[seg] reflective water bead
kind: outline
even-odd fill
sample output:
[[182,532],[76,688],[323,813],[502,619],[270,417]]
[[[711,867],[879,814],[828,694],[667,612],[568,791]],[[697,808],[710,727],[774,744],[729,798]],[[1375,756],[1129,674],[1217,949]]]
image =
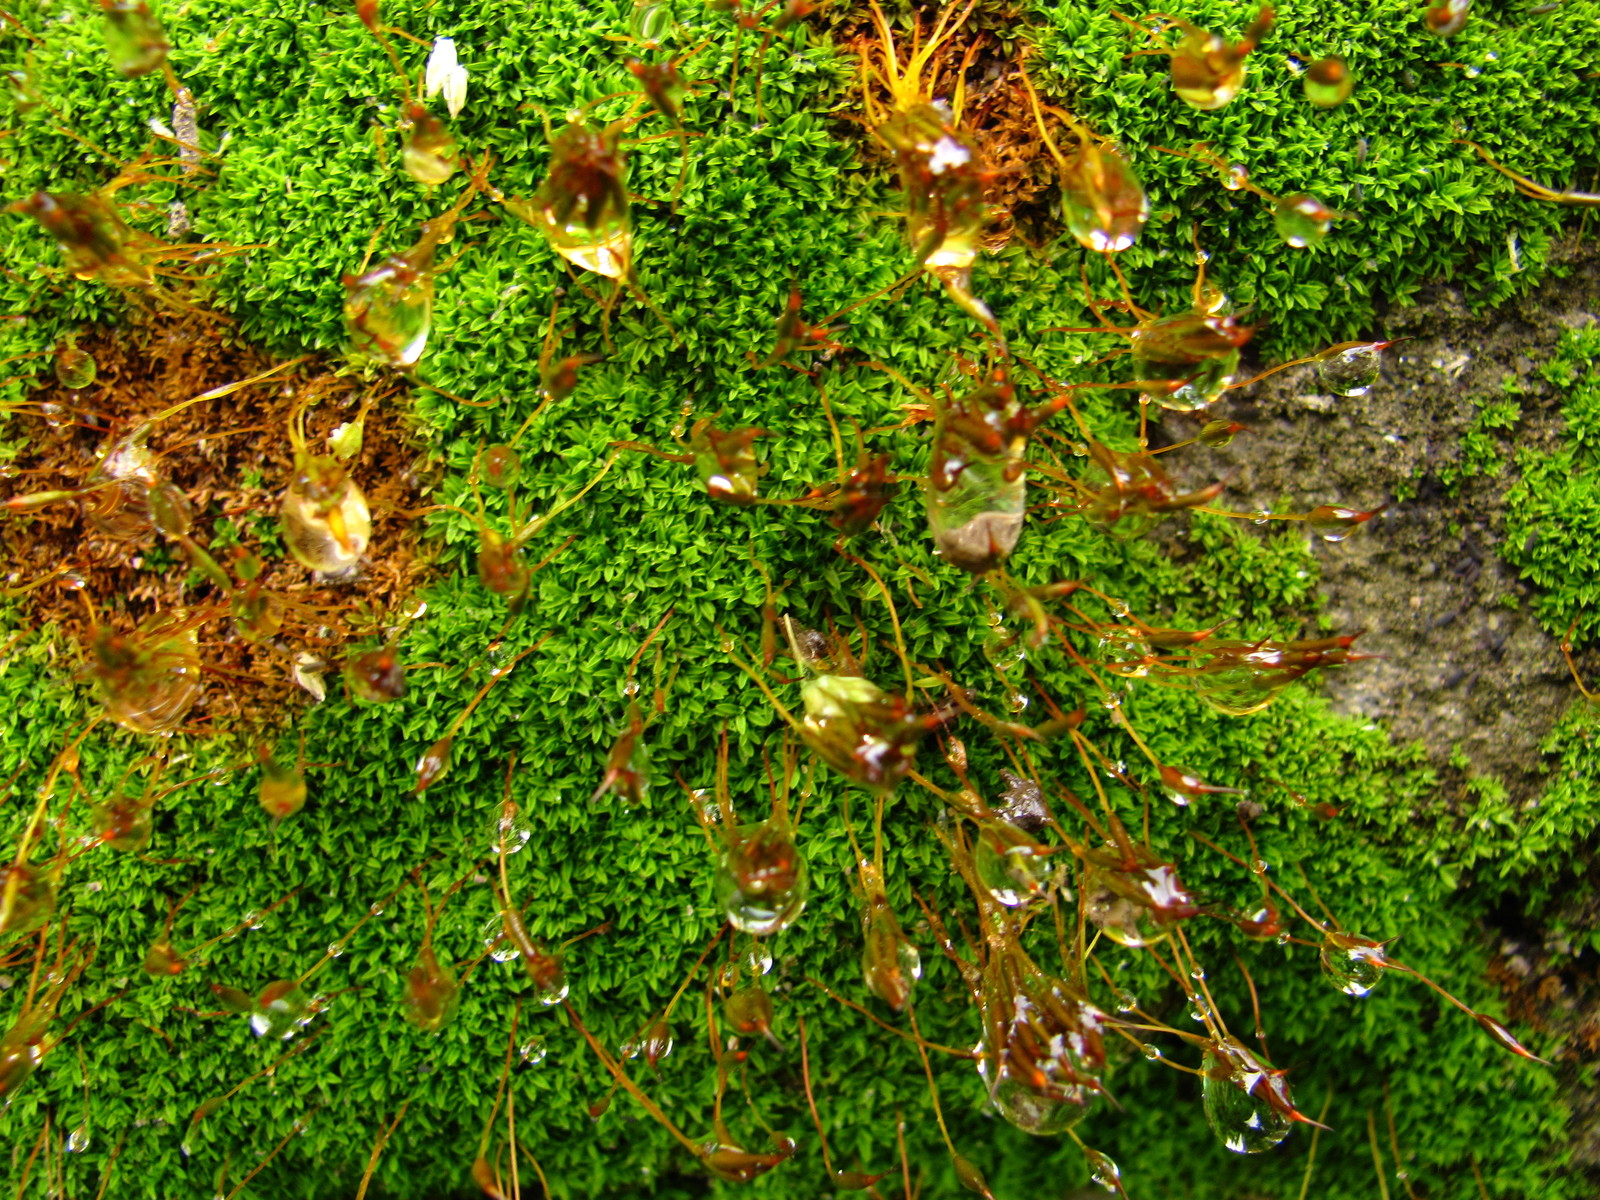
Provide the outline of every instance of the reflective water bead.
[[745,969],[753,975],[758,977],[769,973],[773,965],[774,959],[770,950],[764,942],[756,941],[745,954],[743,962]]
[[503,924],[500,916],[495,916],[483,925],[480,931],[480,939],[494,961],[501,964],[518,958],[518,951],[511,941],[505,937]]
[[1274,207],[1274,224],[1280,239],[1290,247],[1303,248],[1318,243],[1326,236],[1332,221],[1341,215],[1329,209],[1314,197],[1306,194],[1297,194],[1281,198]]
[[1245,427],[1235,422],[1215,418],[1205,424],[1198,435],[1198,440],[1203,444],[1213,448],[1221,448],[1230,444],[1238,433],[1244,431]]
[[976,877],[998,902],[1009,907],[1019,907],[1047,898],[1055,873],[1049,858],[1049,849],[1036,842],[1022,830],[1004,821],[985,821],[980,826],[973,860]]
[[58,347],[55,353],[54,373],[58,383],[65,388],[80,390],[88,387],[94,383],[97,376],[97,362],[91,355],[70,344]]
[[742,827],[720,860],[714,886],[716,896],[731,925],[743,932],[765,937],[791,925],[805,907],[808,884],[807,865],[786,822],[773,819],[756,826]]
[[547,1006],[553,1006],[562,1002],[567,996],[569,992],[569,985],[563,975],[552,981],[550,985],[535,991],[535,997],[539,1002]]
[[1208,1123],[1229,1150],[1242,1154],[1261,1153],[1279,1144],[1288,1134],[1292,1120],[1283,1109],[1293,1112],[1279,1071],[1275,1072],[1242,1046],[1227,1040],[1208,1049],[1204,1061],[1202,1090],[1203,1106]]
[[1149,207],[1146,195],[1138,179],[1125,159],[1115,151],[1100,145],[1084,130],[1078,154],[1068,163],[1062,177],[1062,213],[1070,233],[1087,249],[1096,253],[1115,253],[1131,247],[1137,239],[1148,217]]
[[986,637],[982,645],[982,651],[991,664],[1001,671],[1007,671],[1026,660],[1026,650],[1020,638],[1005,632],[997,627],[995,632]]
[[538,1036],[523,1043],[519,1050],[519,1059],[521,1063],[529,1065],[536,1065],[544,1060],[548,1054],[548,1048],[545,1038]]
[[1382,509],[1361,512],[1345,507],[1324,505],[1312,510],[1307,522],[1313,532],[1326,541],[1335,543],[1343,541],[1362,524],[1376,516]]
[[1308,101],[1317,107],[1328,109],[1337,107],[1345,102],[1353,92],[1355,80],[1346,63],[1338,56],[1329,56],[1313,63],[1307,70],[1302,81],[1305,95]]
[[1452,37],[1463,29],[1469,18],[1472,0],[1434,0],[1425,12],[1425,22],[1430,31],[1441,38]]
[[489,831],[489,850],[496,855],[517,853],[527,845],[532,835],[531,821],[521,809],[514,808],[509,812],[502,806],[491,821]]
[[1090,1168],[1093,1182],[1113,1193],[1121,1191],[1120,1168],[1110,1157],[1098,1151],[1085,1147],[1084,1154]]
[[1341,991],[1358,998],[1367,996],[1381,979],[1385,965],[1382,944],[1355,934],[1328,931],[1321,946],[1319,958],[1322,971]]
[[1379,376],[1381,363],[1380,350],[1390,343],[1359,343],[1339,350],[1316,362],[1316,371],[1320,385],[1336,395],[1349,398],[1365,396]]

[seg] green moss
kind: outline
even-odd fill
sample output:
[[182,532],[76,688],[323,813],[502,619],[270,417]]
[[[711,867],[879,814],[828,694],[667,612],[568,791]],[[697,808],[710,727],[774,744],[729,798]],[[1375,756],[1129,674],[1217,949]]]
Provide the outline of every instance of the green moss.
[[1514,399],[1484,402],[1463,436],[1458,456],[1440,467],[1438,477],[1450,496],[1459,496],[1463,480],[1484,477],[1499,477],[1504,467],[1503,451],[1508,440],[1505,435],[1516,427],[1521,418],[1521,407]]
[[[472,671],[423,671],[403,704],[353,708],[336,697],[295,716],[316,769],[307,811],[273,831],[261,817],[249,768],[164,803],[150,860],[95,851],[71,867],[62,890],[67,929],[96,954],[62,1017],[115,997],[50,1054],[4,1115],[14,1145],[78,1119],[87,1082],[90,1146],[65,1164],[71,1194],[88,1193],[125,1132],[113,1195],[208,1197],[306,1122],[249,1191],[284,1198],[351,1194],[381,1120],[410,1105],[377,1169],[374,1194],[418,1198],[474,1194],[467,1173],[492,1102],[513,1002],[528,991],[512,964],[477,967],[454,1025],[428,1039],[399,1020],[399,988],[423,932],[416,893],[403,891],[316,980],[333,1000],[314,1042],[190,1131],[191,1113],[282,1054],[233,1018],[207,1020],[212,983],[250,988],[302,971],[420,863],[435,886],[469,875],[435,933],[442,955],[471,958],[495,906],[481,871],[507,761],[535,832],[510,873],[534,935],[552,942],[610,923],[571,952],[572,1002],[598,1036],[616,1047],[667,999],[716,928],[708,845],[674,778],[709,787],[719,729],[730,731],[732,791],[743,812],[760,812],[780,723],[758,690],[719,650],[724,634],[753,647],[764,596],[758,558],[800,620],[866,627],[875,677],[892,679],[892,629],[879,592],[808,511],[714,507],[684,467],[627,455],[588,501],[552,522],[544,541],[578,540],[540,576],[515,646],[551,637],[492,691],[458,735],[452,771],[422,797],[411,795],[414,763],[509,651]],[[1450,141],[1457,120],[1516,166],[1552,181],[1593,160],[1595,132],[1579,96],[1579,31],[1596,6],[1569,3],[1532,37],[1482,16],[1447,51],[1481,73],[1442,66],[1408,6],[1286,15],[1243,98],[1213,117],[1182,110],[1124,25],[1075,4],[1043,13],[1045,52],[1085,117],[1124,143],[1153,191],[1156,216],[1127,266],[1143,301],[1187,304],[1189,221],[1199,219],[1216,278],[1273,322],[1270,347],[1373,334],[1375,300],[1404,301],[1425,277],[1456,272],[1492,301],[1532,278],[1559,221]],[[766,495],[796,495],[833,472],[828,428],[807,378],[749,367],[795,279],[816,317],[893,281],[908,267],[888,187],[833,127],[853,65],[800,29],[766,59],[764,126],[722,98],[735,44],[728,19],[679,3],[697,94],[685,103],[693,163],[677,214],[666,208],[680,165],[672,138],[633,148],[641,281],[682,338],[624,299],[611,326],[615,352],[525,438],[529,499],[542,511],[584,485],[620,438],[666,443],[685,405],[765,428]],[[1541,871],[1591,815],[1586,756],[1536,814],[1510,813],[1489,788],[1446,799],[1420,757],[1296,690],[1261,715],[1226,720],[1187,695],[1133,683],[1124,707],[1158,756],[1261,803],[1259,854],[1294,895],[1311,894],[1473,1003],[1497,1013],[1477,920],[1514,880]],[[209,187],[187,198],[200,235],[257,248],[225,262],[214,291],[246,337],[284,355],[340,346],[341,275],[448,205],[400,176],[392,128],[382,166],[370,122],[394,120],[387,62],[351,13],[302,0],[199,0],[164,11],[178,69],[223,153]],[[1316,1166],[1317,1195],[1372,1193],[1362,1116],[1389,1088],[1410,1178],[1432,1195],[1467,1189],[1475,1153],[1493,1194],[1583,1195],[1555,1152],[1565,1121],[1550,1074],[1506,1055],[1424,988],[1397,977],[1360,1002],[1321,980],[1309,947],[1244,945],[1276,1062],[1291,1066],[1303,1108],[1333,1096]],[[803,921],[774,943],[782,1052],[755,1050],[749,1088],[765,1119],[802,1140],[798,1158],[744,1194],[812,1198],[826,1186],[795,1068],[799,1018],[806,1018],[819,1102],[838,1156],[890,1167],[899,1113],[928,1195],[955,1195],[916,1053],[804,982],[809,976],[859,1000],[857,920],[840,782],[817,772],[800,826],[815,890]],[[558,287],[571,348],[600,347],[601,305],[529,228],[488,219],[464,225],[422,374],[488,409],[418,392],[417,421],[448,462],[441,497],[460,502],[479,440],[508,438],[536,407],[538,349]],[[385,16],[419,36],[454,35],[473,82],[457,132],[508,194],[531,193],[547,164],[541,117],[630,86],[613,33],[626,27],[626,2],[451,2],[386,5]],[[1074,520],[1032,523],[1011,569],[1026,584],[1084,577],[1158,624],[1235,622],[1250,636],[1297,633],[1314,611],[1315,568],[1304,537],[1195,518],[1184,560],[1152,541],[1112,542]],[[543,1037],[548,1057],[515,1070],[519,1130],[561,1196],[726,1194],[624,1096],[590,1120],[609,1082],[563,1017],[526,1001],[518,1038]],[[1225,1152],[1205,1128],[1192,1080],[1119,1046],[1107,1104],[1084,1127],[1139,1196],[1297,1195],[1310,1139],[1248,1161]],[[930,555],[916,489],[905,488],[865,551],[890,583],[913,655],[962,679],[995,712],[1013,690],[981,657],[987,595]],[[107,70],[92,7],[25,4],[17,13],[44,43],[9,42],[64,120],[119,159],[138,153],[168,102],[160,80],[117,81]],[[992,302],[1019,353],[1062,378],[1090,378],[1112,338],[1031,332],[1086,324],[1076,248],[1008,249],[980,265],[976,291]],[[0,742],[0,772],[29,797],[64,737],[93,710],[71,647],[6,615],[19,639],[0,668],[0,703],[30,716]],[[988,1114],[970,1062],[935,1067],[955,1140],[1007,1197],[1052,1193],[1088,1175],[1071,1143],[1028,1139]],[[5,353],[45,347],[85,321],[134,319],[121,297],[61,280],[54,246],[17,220],[5,226],[7,249]],[[851,314],[848,342],[929,387],[978,342],[941,293],[920,285]],[[677,675],[649,738],[657,786],[639,811],[587,802],[624,713],[624,670],[645,632],[672,606],[661,644]],[[476,531],[456,514],[429,519],[446,570],[402,648],[412,662],[474,663],[504,614],[464,569]],[[1225,193],[1197,167],[1152,151],[1205,137],[1280,190],[1303,187],[1357,216],[1311,254],[1277,247],[1257,201]],[[933,832],[939,804],[907,785],[885,814],[891,901],[911,925],[914,892],[950,915],[968,911]],[[1260,882],[1186,837],[1190,828],[1246,854],[1227,801],[1153,810],[1150,838],[1218,904],[1253,906]],[[5,192],[100,185],[112,173],[37,113],[17,122]],[[695,1137],[708,1132],[714,1074],[694,990],[652,1093]],[[174,926],[180,946],[202,942],[298,888],[260,928],[220,944],[185,976],[153,983],[138,968],[172,901],[199,885]],[[928,966],[917,1018],[929,1038],[969,1046],[978,1033],[956,973],[915,926]],[[1276,60],[1345,45],[1363,86],[1345,110],[1312,113]],[[852,359],[828,378],[835,411],[867,428],[897,423],[909,395]],[[1027,666],[1057,701],[1093,711],[1084,731],[1112,755],[1134,756],[1084,676],[1054,647]],[[1194,923],[1195,947],[1236,1032],[1249,1029],[1249,994],[1215,921]],[[1160,1016],[1183,1023],[1182,997],[1148,957],[1101,952],[1107,970]],[[98,730],[83,749],[85,786],[99,795],[149,743]],[[1130,446],[1137,414],[1117,392],[1086,403],[1104,439]],[[873,439],[908,477],[925,468],[926,438],[910,430]],[[1039,767],[1085,796],[1095,787],[1066,746],[1040,748]],[[245,762],[238,746],[178,738],[195,771]],[[962,729],[986,787],[1005,760],[975,727]],[[1232,32],[1249,10],[1206,2],[1192,19]],[[753,1143],[760,1130],[735,1092],[729,1122]],[[13,845],[30,806],[13,799],[0,822]],[[1056,950],[1042,927],[1032,949],[1049,964]],[[80,804],[59,837],[87,831]]]
[[[1500,301],[1534,281],[1563,216],[1555,205],[1535,209],[1514,200],[1511,181],[1493,175],[1458,138],[1472,137],[1509,166],[1559,188],[1593,161],[1597,148],[1581,33],[1593,14],[1585,5],[1566,5],[1542,18],[1475,12],[1463,33],[1445,43],[1430,35],[1410,0],[1382,0],[1347,13],[1309,5],[1278,7],[1277,23],[1248,61],[1250,77],[1238,100],[1215,112],[1197,112],[1173,99],[1166,56],[1127,57],[1177,39],[1148,40],[1105,9],[1073,4],[1037,6],[1044,57],[1069,89],[1074,111],[1127,152],[1151,196],[1151,225],[1168,224],[1171,234],[1143,242],[1120,258],[1146,299],[1183,307],[1193,261],[1183,250],[1191,224],[1198,224],[1198,244],[1216,257],[1212,275],[1239,305],[1256,305],[1271,323],[1265,339],[1275,351],[1302,350],[1340,339],[1382,337],[1377,300],[1405,303],[1430,278],[1460,279],[1478,304]],[[1270,207],[1253,194],[1224,191],[1214,169],[1157,152],[1156,146],[1187,152],[1198,141],[1249,171],[1253,182],[1278,195],[1306,192],[1349,215],[1320,246],[1294,250],[1277,242]],[[1297,70],[1327,53],[1342,55],[1358,82],[1351,100],[1325,111],[1306,103]],[[1236,41],[1256,7],[1227,0],[1196,0],[1177,15],[1230,41]]]
[[1516,456],[1521,477],[1507,495],[1505,550],[1506,559],[1543,591],[1534,609],[1549,632],[1560,637],[1572,627],[1585,643],[1600,630],[1600,574],[1591,567],[1600,557],[1600,360],[1600,330],[1590,327],[1568,331],[1540,373],[1562,392],[1561,412],[1565,423],[1560,450],[1548,456],[1527,449]]

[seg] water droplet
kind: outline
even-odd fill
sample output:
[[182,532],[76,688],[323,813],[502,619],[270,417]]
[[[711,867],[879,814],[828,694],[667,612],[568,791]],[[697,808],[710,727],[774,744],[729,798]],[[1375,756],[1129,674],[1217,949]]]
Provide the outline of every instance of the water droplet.
[[621,689],[622,695],[628,698],[636,697],[640,691],[640,687],[637,680],[629,678],[624,682]]
[[508,962],[518,957],[518,952],[514,945],[504,936],[504,929],[500,916],[495,916],[483,925],[480,931],[480,939],[494,961],[498,963]]
[[502,806],[490,823],[489,838],[489,850],[497,857],[502,851],[508,855],[517,853],[528,844],[532,835],[531,822],[521,810],[514,806]]
[[327,954],[331,957],[336,958],[342,955],[345,951],[345,947],[343,943],[339,941],[335,941],[327,946]]
[[368,912],[369,916],[375,917],[381,915],[384,910],[384,904],[380,901],[375,901],[369,907]]
[[1019,714],[1026,710],[1029,704],[1029,698],[1021,692],[1011,692],[1006,699],[1006,707],[1010,713]]
[[1151,1061],[1156,1061],[1162,1059],[1162,1052],[1159,1047],[1147,1044],[1143,1048],[1144,1056]]
[[1230,1037],[1209,1045],[1203,1063],[1202,1098],[1207,1122],[1229,1151],[1242,1154],[1264,1153],[1283,1140],[1291,1129],[1292,1101],[1282,1075]]
[[764,942],[757,941],[747,952],[744,958],[744,969],[754,976],[759,977],[769,973],[773,965],[773,955]]
[[1382,509],[1364,512],[1340,506],[1321,505],[1308,514],[1307,523],[1312,531],[1326,541],[1336,543],[1343,541],[1364,523],[1380,513]]
[[1191,1003],[1188,1014],[1192,1020],[1198,1023],[1204,1023],[1208,1015],[1208,1011],[1204,1003],[1197,1000]]
[[739,978],[738,967],[732,962],[723,964],[718,973],[718,984],[724,988],[731,988],[736,984]]
[[1225,188],[1231,191],[1237,191],[1243,188],[1249,177],[1249,171],[1241,165],[1235,164],[1229,166],[1222,181]]
[[1260,875],[1266,874],[1269,870],[1269,865],[1265,860],[1257,859],[1251,862],[1250,870],[1254,873]]
[[692,797],[702,820],[709,823],[717,820],[719,815],[719,805],[710,789],[697,789],[692,792]]
[[544,1060],[548,1054],[548,1048],[545,1038],[541,1036],[537,1036],[523,1043],[519,1050],[519,1057],[521,1064],[536,1065]]
[[190,1145],[186,1140],[180,1144],[180,1151],[185,1158],[191,1157],[192,1149]]
[[1028,906],[1046,898],[1055,879],[1054,868],[1045,849],[1023,830],[1005,821],[982,821],[973,857],[973,867],[976,877],[1001,904],[1015,908]]
[[1093,1182],[1113,1193],[1121,1191],[1120,1168],[1108,1155],[1085,1147],[1084,1153],[1091,1170]]
[[1316,371],[1320,384],[1338,396],[1356,398],[1367,395],[1380,373],[1380,348],[1385,343],[1363,343],[1332,355],[1316,363]]
[[982,650],[986,658],[1001,672],[1006,672],[1026,660],[1026,650],[1020,639],[997,630],[983,641]]
[[1268,510],[1263,509],[1256,512],[1251,518],[1253,523],[1258,526],[1265,526],[1270,522],[1271,514]]
[[736,929],[763,938],[790,926],[804,909],[809,886],[809,876],[804,854],[796,844],[788,821],[775,816],[760,824],[740,826],[737,840],[729,845],[719,860],[713,883],[714,894],[725,916]]
[[1274,209],[1275,227],[1279,237],[1287,245],[1294,248],[1304,248],[1318,243],[1326,236],[1332,221],[1341,215],[1328,209],[1315,198],[1304,194],[1297,194],[1279,199]]
[[1386,965],[1381,944],[1357,935],[1330,932],[1326,936],[1320,951],[1320,963],[1323,973],[1346,994],[1360,998],[1368,995],[1381,979]]
[[736,649],[735,644],[732,638],[726,637],[719,642],[719,648],[725,653],[731,653]]
[[259,927],[262,918],[259,912],[252,910],[245,915],[241,923],[245,929],[253,929]]
[[1122,697],[1120,693],[1116,692],[1108,692],[1103,697],[1101,703],[1108,711],[1114,711],[1121,707],[1122,701]]
[[569,992],[569,984],[563,979],[559,984],[544,991],[536,993],[536,997],[543,1005],[552,1006],[561,1003],[567,996]]
[[81,1124],[72,1130],[65,1144],[66,1151],[70,1153],[78,1153],[86,1149],[89,1143],[89,1136],[87,1127]]
[[1114,993],[1116,1009],[1120,1012],[1128,1012],[1138,1007],[1137,997],[1129,991],[1118,988]]
[[1197,981],[1205,980],[1206,976],[1205,970],[1201,966],[1196,966],[1191,972],[1191,977]]

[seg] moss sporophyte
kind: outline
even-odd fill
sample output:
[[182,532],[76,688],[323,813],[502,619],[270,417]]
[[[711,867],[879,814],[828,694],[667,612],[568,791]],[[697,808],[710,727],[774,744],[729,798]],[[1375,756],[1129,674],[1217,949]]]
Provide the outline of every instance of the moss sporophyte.
[[[1554,1083],[1486,979],[1471,930],[1517,877],[1454,887],[1480,836],[1453,814],[1421,845],[1435,776],[1380,730],[1334,716],[1304,682],[1372,667],[1359,633],[1307,625],[1309,543],[1384,535],[1385,497],[1324,495],[1240,512],[1215,451],[1250,446],[1259,416],[1229,406],[1278,373],[1352,405],[1385,385],[1385,317],[1428,276],[1472,269],[1495,299],[1531,278],[1597,150],[1574,43],[1596,0],[1568,0],[1538,36],[1459,3],[1356,18],[1203,0],[1170,15],[1060,6],[628,0],[536,6],[235,4],[226,11],[103,0],[93,23],[31,5],[4,15],[14,120],[3,135],[9,205],[1,465],[9,578],[0,601],[0,701],[25,714],[0,737],[9,854],[0,870],[0,1081],[23,1193],[33,1169],[63,1196],[137,1179],[159,1196],[386,1194],[533,1194],[641,1194],[686,1171],[717,1196],[762,1178],[771,1195],[1033,1195],[1084,1178],[1116,1195],[1221,1195],[1366,1194],[1368,1146],[1340,1129],[1382,1108],[1408,1193],[1583,1194],[1539,1147],[1562,1122]],[[1588,376],[1572,380],[1573,487],[1588,478]],[[1511,221],[1526,244],[1515,272],[1496,274]],[[1530,506],[1555,484],[1530,470]]]

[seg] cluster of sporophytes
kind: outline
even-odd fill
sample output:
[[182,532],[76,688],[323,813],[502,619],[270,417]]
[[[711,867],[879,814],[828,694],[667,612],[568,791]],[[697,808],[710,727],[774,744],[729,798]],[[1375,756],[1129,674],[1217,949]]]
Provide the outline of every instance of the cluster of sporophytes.
[[[1572,159],[1594,153],[1566,37],[1594,8],[1564,5],[1539,39],[1448,4],[1354,27],[1217,2],[1168,17],[1042,10],[1031,58],[968,5],[897,16],[868,5],[834,47],[790,2],[397,6],[193,5],[169,13],[109,0],[69,21],[42,5],[8,14],[17,122],[8,134],[10,403],[6,703],[27,714],[0,748],[12,813],[0,928],[15,1000],[0,1072],[20,1173],[71,1195],[104,1185],[156,1195],[390,1193],[678,1194],[756,1184],[768,1194],[1034,1194],[1068,1174],[1136,1195],[1369,1190],[1373,1157],[1414,1186],[1577,1193],[1542,1146],[1562,1124],[1551,1077],[1498,1019],[1489,986],[1460,960],[1494,889],[1456,890],[1465,869],[1532,870],[1516,840],[1484,846],[1472,821],[1430,810],[1429,771],[1374,730],[1333,719],[1297,685],[1318,668],[1361,669],[1355,635],[1299,625],[1316,586],[1307,535],[1334,545],[1380,515],[1382,497],[1329,497],[1304,511],[1232,511],[1203,453],[1249,432],[1226,415],[1250,346],[1267,344],[1337,397],[1382,385],[1374,302],[1472,262],[1492,300],[1541,261]],[[1038,213],[997,213],[1010,182],[991,159],[1031,143]],[[1179,562],[1145,535],[1186,523],[1193,556]],[[838,138],[828,113],[848,112],[876,150]],[[1520,135],[1539,94],[1544,137]]]

